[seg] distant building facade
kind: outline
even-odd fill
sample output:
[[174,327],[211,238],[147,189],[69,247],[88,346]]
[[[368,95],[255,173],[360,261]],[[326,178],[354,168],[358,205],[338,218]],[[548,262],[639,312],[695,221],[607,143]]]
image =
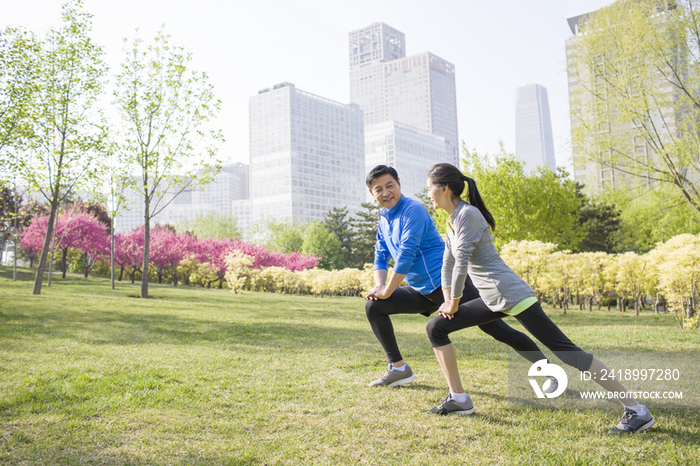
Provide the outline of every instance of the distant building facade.
[[[608,190],[628,189],[635,186],[643,186],[646,190],[654,185],[655,172],[639,173],[637,168],[652,165],[657,155],[640,133],[640,129],[633,121],[621,122],[614,118],[615,109],[610,107],[605,99],[596,99],[590,94],[605,95],[608,91],[605,76],[595,70],[579,67],[573,54],[572,49],[583,33],[582,30],[592,12],[572,17],[567,20],[573,35],[566,40],[567,67],[570,71],[568,82],[572,134],[579,128],[580,122],[574,117],[576,113],[586,115],[592,125],[589,131],[596,140],[616,141],[615,151],[625,155],[629,163],[629,172],[638,172],[636,176],[614,168],[604,162],[611,149],[600,151],[596,160],[591,160],[590,154],[583,153],[583,150],[575,145],[572,149],[573,165],[573,176],[575,181],[584,184],[589,194],[598,194]],[[683,112],[673,108],[665,108],[651,118],[662,135],[670,141],[678,135],[679,122],[683,117]],[[658,89],[665,89],[671,98],[676,91],[660,73],[653,71],[659,77],[654,84]],[[682,56],[669,57],[670,60],[683,60]],[[668,2],[665,7],[673,9],[673,2]],[[578,73],[570,72],[574,69],[578,69]],[[583,81],[588,82],[584,88]]]
[[[285,82],[260,91],[250,99],[250,177],[251,181],[250,222],[254,223],[269,217],[279,220],[292,220],[303,223],[323,219],[330,208],[348,206],[351,215],[355,213],[364,199],[364,132],[363,113],[357,105],[340,103],[297,89],[293,84]],[[237,211],[244,212],[249,208],[238,202]]]
[[[409,195],[415,195],[413,180],[422,179],[424,184],[428,168],[436,163],[445,162],[459,165],[459,148],[457,120],[455,74],[454,65],[428,51],[406,57],[405,34],[383,23],[379,22],[349,33],[350,96],[353,103],[358,104],[364,112],[365,121],[366,171],[377,165],[375,161],[395,166],[402,179],[402,187],[412,186]],[[379,140],[393,140],[394,149],[379,150]],[[427,156],[421,163],[416,163],[416,159]],[[402,152],[395,151],[398,146],[405,148]],[[428,133],[435,136],[431,141]],[[408,127],[416,128],[413,133]]]
[[[176,225],[185,221],[194,220],[197,216],[211,212],[221,215],[232,215],[232,201],[248,198],[249,180],[249,165],[240,163],[225,164],[211,182],[199,189],[194,190],[189,188],[179,194],[174,190],[164,195],[163,199],[159,205],[168,204],[162,211],[152,219],[152,223]],[[124,194],[126,198],[126,209],[120,210],[115,223],[115,229],[117,233],[125,232],[144,224],[144,209],[142,196],[132,190],[127,190]]]
[[[368,172],[374,167],[381,164],[394,167],[399,175],[401,182],[402,193],[414,198],[426,188],[426,179],[429,169],[438,161],[445,161],[451,147],[443,137],[393,120],[365,126],[365,171]],[[368,192],[368,200],[372,199]]]
[[249,235],[250,229],[253,223],[252,208],[251,199],[243,199],[241,200],[233,200],[231,211],[232,216],[236,218],[239,231],[241,233],[242,239],[247,240],[249,239]]
[[525,163],[525,172],[532,172],[539,166],[546,166],[556,173],[556,164],[550,114],[547,91],[545,87],[539,84],[529,84],[516,89],[515,107],[516,111],[516,143],[515,156]]

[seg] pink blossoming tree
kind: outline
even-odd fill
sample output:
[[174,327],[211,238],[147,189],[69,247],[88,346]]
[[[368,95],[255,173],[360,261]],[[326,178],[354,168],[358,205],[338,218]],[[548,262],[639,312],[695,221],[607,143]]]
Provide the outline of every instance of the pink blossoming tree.
[[120,267],[120,271],[119,280],[121,281],[125,268],[131,279],[132,284],[135,280],[135,272],[140,271],[143,261],[143,252],[144,238],[143,227],[137,227],[127,234],[120,234],[115,237],[115,261]]
[[[97,259],[107,252],[108,246],[104,226],[93,216],[85,212],[76,212],[75,208],[61,213],[56,220],[53,239],[48,240],[53,243],[52,249],[62,251],[59,266],[65,279],[67,269],[68,252],[70,248],[75,248],[83,254],[85,263],[84,268],[84,273],[87,277],[92,266]],[[45,243],[49,219],[46,215],[34,219],[29,227],[25,228],[20,239],[22,249],[28,250],[33,254],[40,254]]]

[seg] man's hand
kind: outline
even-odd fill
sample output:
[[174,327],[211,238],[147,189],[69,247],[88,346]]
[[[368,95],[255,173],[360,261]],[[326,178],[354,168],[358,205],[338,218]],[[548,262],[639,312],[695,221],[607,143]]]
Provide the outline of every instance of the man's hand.
[[451,320],[456,312],[459,310],[459,299],[449,299],[443,303],[440,307],[438,311],[439,315],[449,320]]
[[377,285],[368,291],[366,297],[367,300],[381,300],[388,299],[392,293],[389,293],[385,285]]

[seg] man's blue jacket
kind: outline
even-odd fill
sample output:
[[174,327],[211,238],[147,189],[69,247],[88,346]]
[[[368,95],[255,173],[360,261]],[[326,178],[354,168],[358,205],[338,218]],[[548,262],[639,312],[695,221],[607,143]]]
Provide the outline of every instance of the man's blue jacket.
[[391,256],[395,260],[394,272],[406,275],[405,281],[414,289],[423,294],[428,294],[437,289],[441,284],[441,272],[444,249],[444,243],[426,209],[420,202],[402,195],[398,203],[391,210],[381,209],[376,242],[374,270],[388,270],[388,263]]

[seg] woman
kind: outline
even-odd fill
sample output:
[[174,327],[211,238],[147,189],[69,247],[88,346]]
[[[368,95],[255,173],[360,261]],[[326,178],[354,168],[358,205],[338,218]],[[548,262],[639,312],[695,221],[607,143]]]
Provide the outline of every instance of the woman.
[[[457,330],[483,324],[513,315],[528,331],[566,363],[582,371],[589,371],[596,380],[596,375],[609,372],[604,364],[575,345],[544,313],[532,289],[506,265],[496,250],[491,232],[496,223],[480,197],[474,180],[465,176],[451,164],[437,164],[431,168],[428,177],[429,196],[435,209],[448,211],[446,245],[442,270],[442,287],[445,298],[438,315],[427,323],[427,332],[442,370],[450,387],[450,394],[430,413],[443,414],[471,414],[474,410],[471,398],[464,392],[459,376],[456,355],[448,335]],[[643,431],[651,427],[655,421],[648,409],[632,398],[618,397],[626,411],[620,422],[610,433]],[[464,279],[467,272],[481,297],[459,305]],[[620,381],[607,379],[595,381],[607,390],[619,393],[628,393]],[[466,184],[468,203],[461,199]]]

